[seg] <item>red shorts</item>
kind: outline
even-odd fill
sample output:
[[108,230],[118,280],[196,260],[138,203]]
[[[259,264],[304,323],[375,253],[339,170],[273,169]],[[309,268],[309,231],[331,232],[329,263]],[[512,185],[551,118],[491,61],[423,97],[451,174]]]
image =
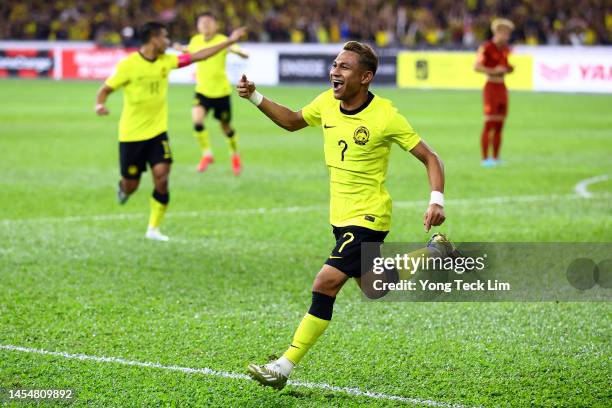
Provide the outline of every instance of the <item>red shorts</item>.
[[506,116],[508,107],[508,94],[507,89],[504,83],[487,82],[484,88],[483,93],[484,115],[491,115]]

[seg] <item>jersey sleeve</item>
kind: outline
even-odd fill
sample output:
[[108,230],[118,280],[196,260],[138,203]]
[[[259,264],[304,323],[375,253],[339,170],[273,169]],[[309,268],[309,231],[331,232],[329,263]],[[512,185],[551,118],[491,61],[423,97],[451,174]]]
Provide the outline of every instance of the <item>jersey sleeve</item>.
[[306,123],[310,126],[321,126],[321,106],[324,100],[326,93],[324,92],[318,96],[312,101],[307,105],[302,108],[302,116]]
[[396,111],[394,112],[385,130],[385,136],[389,138],[393,142],[399,145],[403,150],[407,151],[412,149],[419,143],[421,139],[403,115]]
[[[168,68],[170,69],[174,69],[179,68],[179,55],[173,54],[165,54],[165,62]],[[186,57],[189,58],[189,54],[185,54]],[[181,66],[187,65],[189,64],[184,64]]]
[[191,38],[190,41],[187,46],[187,50],[189,53],[193,53],[199,50],[197,43],[196,37],[195,36]]
[[116,66],[111,76],[106,79],[105,84],[114,90],[115,90],[125,85],[129,82],[129,73],[128,66],[126,60],[121,60]]

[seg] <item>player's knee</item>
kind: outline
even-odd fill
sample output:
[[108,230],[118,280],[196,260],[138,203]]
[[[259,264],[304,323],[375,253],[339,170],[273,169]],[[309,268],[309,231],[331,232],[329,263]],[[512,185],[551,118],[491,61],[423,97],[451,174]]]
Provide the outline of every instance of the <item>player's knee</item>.
[[135,192],[138,188],[140,180],[138,179],[123,179],[122,187],[125,193],[129,195]]
[[313,283],[312,290],[313,292],[317,292],[332,296],[336,295],[343,282],[339,282],[323,273],[319,273],[316,277]]
[[168,173],[162,173],[158,174],[154,174],[154,181],[155,189],[160,192],[163,193],[167,193],[168,189]]
[[194,129],[196,132],[200,132],[204,130],[205,129],[204,124],[200,123],[196,123],[195,125],[194,123]]

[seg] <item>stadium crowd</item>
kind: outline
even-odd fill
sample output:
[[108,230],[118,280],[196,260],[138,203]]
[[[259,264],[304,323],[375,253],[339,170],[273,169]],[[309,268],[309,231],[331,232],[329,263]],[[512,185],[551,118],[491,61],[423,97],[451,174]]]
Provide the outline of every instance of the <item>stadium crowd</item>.
[[501,16],[509,18],[517,25],[512,42],[532,45],[541,44],[591,45],[612,43],[612,2],[605,0],[237,0],[213,1],[181,0],[60,0],[50,2],[46,0],[5,0],[0,3],[0,39],[76,40],[93,40],[105,45],[133,45],[136,40],[136,28],[147,20],[157,20],[168,24],[172,38],[185,41],[193,32],[195,16],[208,10],[216,15],[223,32],[243,24],[249,27],[249,41],[270,42],[337,42],[353,39],[375,42],[379,46],[473,48],[489,35],[489,23],[494,17]]

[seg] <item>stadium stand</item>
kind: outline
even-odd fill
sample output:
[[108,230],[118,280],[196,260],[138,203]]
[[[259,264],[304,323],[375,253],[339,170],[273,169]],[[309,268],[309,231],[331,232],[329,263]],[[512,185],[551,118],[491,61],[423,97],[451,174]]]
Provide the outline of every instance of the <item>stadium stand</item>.
[[261,42],[328,43],[353,39],[373,41],[378,47],[395,46],[422,48],[473,48],[489,35],[489,22],[496,16],[508,17],[517,24],[513,43],[532,45],[603,45],[612,43],[612,3],[602,0],[436,0],[392,0],[258,0],[201,1],[159,0],[151,1],[133,0],[55,1],[35,0],[25,3],[19,0],[5,0],[0,5],[0,39],[63,40],[93,40],[103,45],[133,45],[136,40],[136,27],[148,20],[158,20],[168,24],[173,38],[185,40],[193,33],[194,16],[204,11],[211,11],[217,15],[224,31],[245,23],[249,28],[249,40]]

